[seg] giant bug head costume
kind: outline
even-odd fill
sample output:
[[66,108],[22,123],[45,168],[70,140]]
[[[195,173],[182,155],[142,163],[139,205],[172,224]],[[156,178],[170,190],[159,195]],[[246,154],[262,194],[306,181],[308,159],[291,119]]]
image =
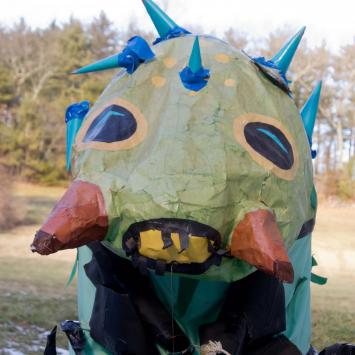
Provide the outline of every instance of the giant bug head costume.
[[[75,179],[35,237],[31,250],[43,254],[49,254],[68,248],[79,248],[79,316],[86,339],[86,350],[96,353],[150,353],[148,340],[162,352],[218,354],[222,350],[232,354],[260,352],[260,339],[274,349],[288,349],[288,354],[306,353],[310,346],[309,288],[311,262],[310,237],[316,213],[316,195],[313,184],[311,143],[321,87],[320,82],[299,114],[288,85],[287,71],[304,32],[304,27],[271,59],[249,57],[226,43],[210,36],[197,36],[180,27],[150,0],[143,0],[144,4],[160,35],[152,47],[141,37],[131,38],[122,52],[79,69],[74,73],[79,74],[122,67],[90,111],[87,102],[73,105],[67,110],[68,164]],[[128,328],[141,334],[141,341],[132,341]],[[146,313],[153,309],[157,319]],[[138,342],[146,344],[140,349],[135,347]],[[103,325],[98,329],[96,319],[100,319]],[[100,308],[106,309],[106,315],[100,314]]]

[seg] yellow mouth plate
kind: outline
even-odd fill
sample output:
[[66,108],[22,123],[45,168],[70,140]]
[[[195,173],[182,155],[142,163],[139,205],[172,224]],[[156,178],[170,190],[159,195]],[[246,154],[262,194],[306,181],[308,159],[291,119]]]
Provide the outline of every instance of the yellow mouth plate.
[[[189,235],[188,240],[188,249],[181,251],[181,247],[179,235],[178,233],[172,233],[170,234],[172,245],[165,249],[161,231],[157,230],[147,230],[140,233],[139,253],[144,256],[156,260],[160,260],[169,263],[176,262],[181,264],[198,263],[204,263],[211,255],[208,246],[208,239],[204,237]],[[213,241],[209,242],[213,245]]]

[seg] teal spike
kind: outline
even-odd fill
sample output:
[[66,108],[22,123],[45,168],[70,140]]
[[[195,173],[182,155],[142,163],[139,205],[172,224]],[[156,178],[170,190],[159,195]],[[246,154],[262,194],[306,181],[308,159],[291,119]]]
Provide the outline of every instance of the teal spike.
[[187,89],[195,91],[199,91],[206,86],[210,77],[210,70],[204,68],[202,62],[200,46],[199,39],[196,35],[193,46],[188,65],[180,72],[180,77],[183,84]]
[[67,122],[66,147],[66,167],[67,171],[71,171],[71,160],[72,148],[75,141],[76,136],[81,126],[83,119],[76,118]]
[[311,95],[305,104],[301,111],[301,115],[303,122],[309,141],[310,142],[312,142],[312,137],[316,119],[318,110],[321,92],[322,86],[322,81],[319,81],[316,86]]
[[163,38],[167,36],[171,30],[178,26],[177,25],[160,7],[151,0],[143,0],[143,3],[157,30],[161,38]]
[[305,25],[290,39],[272,59],[272,60],[284,74],[286,74],[289,67],[295,54],[306,29]]
[[74,143],[77,134],[81,126],[84,119],[90,108],[90,101],[83,101],[79,103],[75,103],[71,105],[67,108],[65,116],[66,128],[66,166],[68,171],[72,170],[71,169],[71,163],[72,147]]
[[117,54],[113,55],[88,65],[74,71],[73,74],[82,74],[86,73],[99,71],[120,67]]
[[200,38],[196,37],[194,43],[189,61],[189,67],[193,73],[196,73],[203,67],[202,62],[201,52],[200,48],[199,39]]

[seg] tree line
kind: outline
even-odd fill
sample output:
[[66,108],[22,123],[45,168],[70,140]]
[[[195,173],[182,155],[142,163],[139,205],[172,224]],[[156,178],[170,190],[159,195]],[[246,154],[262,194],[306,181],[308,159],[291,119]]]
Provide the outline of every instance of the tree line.
[[[93,75],[73,76],[69,74],[75,69],[121,50],[128,38],[134,35],[141,35],[151,42],[154,38],[153,33],[143,32],[132,22],[125,31],[119,31],[108,18],[104,12],[89,23],[84,23],[75,18],[70,18],[67,22],[60,24],[53,22],[45,29],[34,29],[27,25],[24,19],[9,27],[0,25],[0,163],[9,173],[30,181],[53,184],[67,179],[65,168],[65,131],[64,116],[65,108],[71,103],[86,100],[94,102],[112,77],[112,70]],[[316,177],[322,184],[320,189],[326,194],[334,194],[346,198],[354,198],[355,184],[355,70],[353,64],[355,57],[355,36],[353,43],[344,46],[335,53],[328,48],[325,41],[316,47],[310,47],[304,39],[291,66],[289,76],[296,104],[301,108],[314,87],[317,80],[322,79],[324,84],[319,113],[314,136],[314,147],[319,153],[314,162]],[[225,32],[224,39],[237,48],[245,50],[249,55],[272,57],[293,33],[287,26],[258,40],[231,28]]]

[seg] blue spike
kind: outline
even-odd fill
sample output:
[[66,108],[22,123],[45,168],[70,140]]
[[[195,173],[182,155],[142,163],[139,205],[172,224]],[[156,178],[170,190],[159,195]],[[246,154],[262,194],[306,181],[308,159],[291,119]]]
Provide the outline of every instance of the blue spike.
[[307,135],[310,144],[312,144],[312,137],[316,119],[318,110],[321,92],[322,86],[322,81],[319,81],[316,86],[311,95],[306,102],[304,106],[301,111],[301,115],[302,119]]
[[272,59],[272,60],[284,74],[286,74],[290,65],[295,54],[306,29],[305,25],[290,39],[288,41],[281,49]]
[[157,30],[159,34],[162,38],[166,37],[174,28],[178,27],[176,23],[156,4],[151,0],[143,0],[143,3]]
[[199,40],[198,36],[196,36],[193,47],[192,52],[190,56],[189,63],[189,67],[193,73],[197,73],[202,67],[203,69],[201,53],[200,47]]

